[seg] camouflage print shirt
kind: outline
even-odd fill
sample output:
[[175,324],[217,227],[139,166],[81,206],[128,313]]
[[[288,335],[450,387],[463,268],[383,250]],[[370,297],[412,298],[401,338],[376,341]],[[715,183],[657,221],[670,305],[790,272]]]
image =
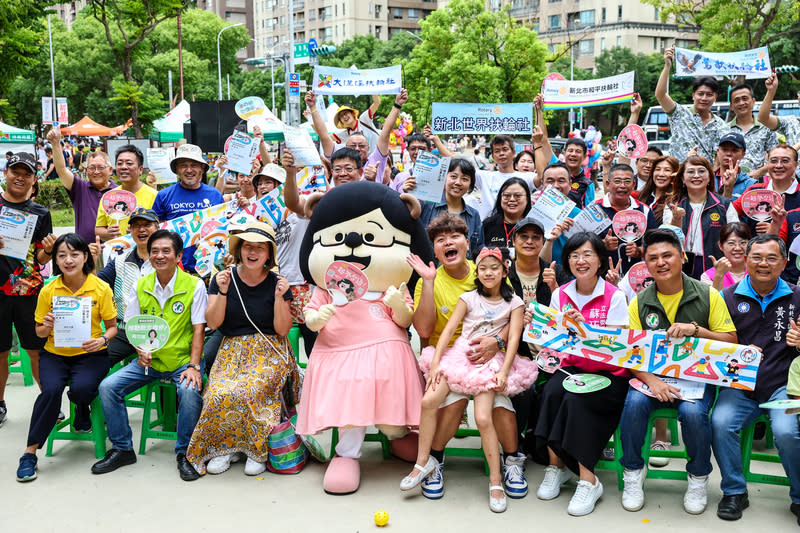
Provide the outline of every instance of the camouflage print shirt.
[[[729,131],[741,133],[745,139],[746,149],[744,157],[740,162],[740,168],[744,173],[749,173],[762,167],[766,162],[766,153],[778,144],[777,135],[767,127],[759,123],[754,117],[754,124],[750,129],[746,131],[737,125],[737,118],[728,123]],[[728,132],[726,130],[723,135]]]
[[728,127],[720,117],[713,115],[711,120],[704,125],[702,119],[693,108],[689,109],[677,103],[675,109],[668,115],[671,133],[670,146],[670,153],[681,162],[685,160],[689,151],[697,145],[699,154],[713,164],[715,152],[719,144],[719,140]]
[[775,131],[778,135],[782,135],[786,138],[783,142],[792,146],[800,142],[800,118],[789,116],[777,117],[778,121],[778,126]]

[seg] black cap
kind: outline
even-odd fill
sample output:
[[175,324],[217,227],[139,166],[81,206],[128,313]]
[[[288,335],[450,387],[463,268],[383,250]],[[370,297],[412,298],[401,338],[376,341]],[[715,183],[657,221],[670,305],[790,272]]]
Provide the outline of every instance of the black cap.
[[745,140],[743,135],[737,132],[732,131],[727,133],[721,138],[719,142],[719,146],[725,143],[731,143],[740,148],[746,151],[746,147]]
[[531,225],[536,227],[544,234],[545,232],[542,224],[538,220],[534,218],[529,216],[522,219],[514,226],[514,233],[516,233],[525,227]]
[[150,209],[139,207],[130,215],[129,220],[129,224],[132,224],[133,220],[138,218],[152,222],[159,223],[159,220],[155,211]]
[[7,164],[7,168],[10,168],[16,165],[23,165],[29,169],[32,173],[36,174],[36,160],[32,154],[25,152],[18,152],[8,159]]

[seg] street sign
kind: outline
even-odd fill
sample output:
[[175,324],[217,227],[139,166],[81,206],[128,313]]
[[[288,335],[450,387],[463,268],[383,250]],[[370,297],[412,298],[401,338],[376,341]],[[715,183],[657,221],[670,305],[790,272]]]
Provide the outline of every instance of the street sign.
[[318,43],[317,43],[316,39],[313,38],[308,40],[307,47],[310,51],[311,50],[318,47]]
[[310,56],[309,47],[308,43],[304,42],[300,43],[296,43],[294,46],[294,51],[293,56],[295,64],[308,64]]
[[300,94],[300,82],[299,73],[289,73],[289,94],[292,96]]

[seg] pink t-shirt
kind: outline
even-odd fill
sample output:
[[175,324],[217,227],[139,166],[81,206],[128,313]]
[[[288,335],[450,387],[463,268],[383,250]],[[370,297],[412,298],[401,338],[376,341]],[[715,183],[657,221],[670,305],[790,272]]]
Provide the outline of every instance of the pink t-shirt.
[[460,299],[467,304],[467,313],[463,320],[461,337],[467,340],[482,336],[497,336],[509,322],[511,313],[515,309],[524,305],[523,300],[515,294],[509,302],[504,300],[492,301],[481,295],[475,289],[461,295]]

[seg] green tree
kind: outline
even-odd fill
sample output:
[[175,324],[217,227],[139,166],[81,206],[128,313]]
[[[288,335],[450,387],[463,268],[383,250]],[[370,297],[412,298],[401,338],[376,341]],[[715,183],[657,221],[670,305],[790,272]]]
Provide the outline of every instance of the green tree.
[[797,35],[800,31],[800,0],[741,0],[734,2],[727,0],[687,0],[677,2],[673,0],[643,0],[659,9],[661,19],[665,21],[673,17],[681,24],[689,24],[700,28],[700,44],[705,50],[723,52],[750,49],[771,44],[784,35]]
[[26,68],[35,63],[35,57],[40,48],[46,41],[46,27],[42,21],[49,7],[56,2],[52,0],[0,0],[0,95],[7,95],[11,84],[16,76],[24,72]]
[[534,31],[516,22],[509,14],[509,4],[498,12],[487,11],[481,0],[451,0],[446,8],[437,10],[420,22],[422,42],[413,48],[408,60],[404,62],[404,80],[410,96],[408,107],[412,110],[417,122],[421,123],[429,117],[429,108],[432,101],[459,102],[529,102],[536,93],[546,72],[545,65],[547,50]]
[[158,119],[163,115],[164,103],[160,94],[154,86],[147,81],[140,85],[135,82],[126,82],[117,77],[112,83],[112,87],[116,94],[108,100],[120,102],[123,108],[131,114],[134,107],[138,109],[138,115],[143,125],[143,133],[149,133],[153,121]]
[[[140,46],[153,31],[159,23],[175,18],[189,4],[189,0],[90,0],[87,8],[91,10],[92,16],[103,25],[105,37],[111,48],[124,80],[128,84],[138,83],[134,80],[133,65],[137,53],[143,53]],[[142,137],[142,131],[138,102],[133,99],[130,108],[135,136]]]

